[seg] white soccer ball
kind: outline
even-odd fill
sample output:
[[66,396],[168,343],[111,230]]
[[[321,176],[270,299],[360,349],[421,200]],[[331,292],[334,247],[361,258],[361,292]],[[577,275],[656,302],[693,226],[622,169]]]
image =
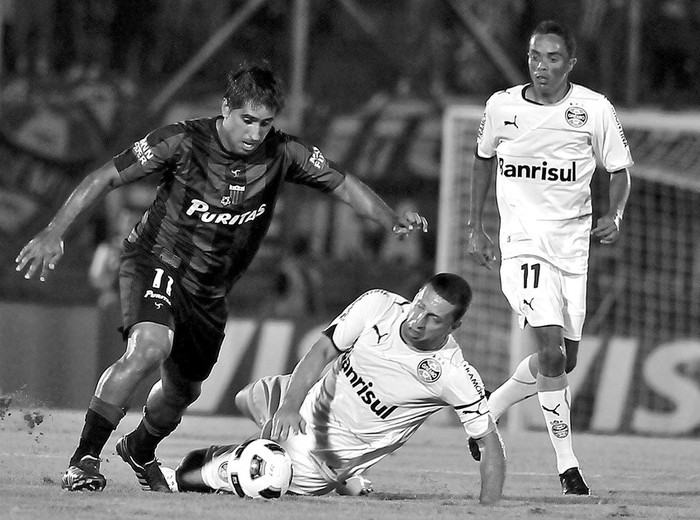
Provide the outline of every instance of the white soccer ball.
[[278,498],[285,494],[289,488],[293,476],[292,461],[284,448],[274,441],[266,439],[253,439],[245,442],[238,446],[229,457],[227,465],[227,474],[232,488],[240,497],[261,498],[269,499]]

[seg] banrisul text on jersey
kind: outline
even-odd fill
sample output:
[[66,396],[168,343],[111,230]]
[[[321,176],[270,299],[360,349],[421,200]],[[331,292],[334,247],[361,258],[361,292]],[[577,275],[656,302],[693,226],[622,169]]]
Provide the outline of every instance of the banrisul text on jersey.
[[397,406],[390,407],[382,402],[371,389],[374,382],[364,380],[362,376],[358,374],[351,364],[349,355],[345,354],[342,360],[341,365],[342,371],[349,380],[352,388],[356,390],[357,394],[364,403],[380,418],[385,419],[390,416],[392,412],[396,410]]
[[509,178],[517,178],[534,179],[544,181],[576,182],[577,178],[576,162],[572,161],[564,166],[556,166],[551,164],[545,160],[538,164],[516,163],[505,162],[504,158],[499,158],[498,163],[498,171],[500,175]]

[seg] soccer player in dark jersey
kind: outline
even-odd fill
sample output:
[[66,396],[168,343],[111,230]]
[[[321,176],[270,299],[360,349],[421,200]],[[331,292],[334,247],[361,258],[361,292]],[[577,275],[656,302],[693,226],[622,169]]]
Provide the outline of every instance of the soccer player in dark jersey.
[[351,206],[360,216],[379,223],[401,237],[416,230],[427,231],[427,223],[421,215],[410,211],[399,217],[378,195],[352,175],[342,172],[318,150],[274,128],[272,123],[283,105],[281,82],[265,64],[247,64],[229,75],[220,116],[176,123],[155,130],[88,175],[81,182],[45,228],[23,248],[16,259],[18,272],[26,268],[25,279],[38,273],[43,282],[65,251],[62,238],[76,217],[111,190],[155,173],[160,176],[156,198],[125,240],[120,269],[120,288],[126,352],[102,374],[86,413],[85,422],[77,448],[62,479],[63,489],[101,491],[107,483],[100,471],[100,454],[111,434],[125,414],[126,407],[139,384],[158,367],[161,376],[148,395],[143,417],[136,429],[118,441],[117,453],[132,467],[145,490],[170,492],[155,455],[156,445],[177,427],[187,407],[200,395],[202,382],[208,377],[219,354],[228,313],[225,296],[250,263],[268,229],[283,181],[303,184],[329,194]]

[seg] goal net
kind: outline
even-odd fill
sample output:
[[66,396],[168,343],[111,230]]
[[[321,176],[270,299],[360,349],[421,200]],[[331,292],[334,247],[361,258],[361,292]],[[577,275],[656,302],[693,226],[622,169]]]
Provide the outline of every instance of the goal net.
[[[577,370],[569,376],[574,392],[573,422],[578,429],[607,429],[596,422],[595,407],[606,362],[610,364],[611,338],[624,338],[635,347],[623,352],[628,375],[612,374],[619,391],[624,392],[618,420],[608,429],[618,431],[635,431],[634,410],[669,412],[675,405],[651,378],[643,375],[645,363],[659,346],[677,341],[688,341],[700,346],[700,167],[700,120],[699,116],[630,111],[618,113],[636,164],[631,168],[632,188],[624,218],[621,239],[611,247],[592,242],[587,297],[587,316]],[[443,113],[442,154],[437,256],[437,269],[456,272],[468,279],[474,291],[474,302],[462,326],[456,333],[468,359],[478,368],[488,389],[494,389],[508,377],[517,363],[533,349],[517,326],[510,308],[501,292],[497,265],[491,271],[476,265],[467,253],[465,225],[468,219],[471,169],[477,132],[483,107],[470,105],[451,105]],[[484,222],[487,233],[497,245],[498,218],[493,186],[487,200]],[[607,201],[606,175],[600,170],[592,187],[596,214],[604,212]],[[700,387],[700,354],[680,369],[690,386]],[[594,358],[586,360],[582,369],[581,356],[592,355],[584,352],[584,343],[591,338],[603,338]]]

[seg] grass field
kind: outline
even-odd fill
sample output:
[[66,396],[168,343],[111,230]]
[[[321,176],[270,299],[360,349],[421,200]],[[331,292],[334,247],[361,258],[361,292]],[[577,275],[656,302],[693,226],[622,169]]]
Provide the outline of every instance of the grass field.
[[[104,451],[102,469],[109,482],[103,493],[69,492],[60,489],[60,479],[82,427],[83,412],[12,406],[0,411],[0,518],[5,519],[198,519],[352,519],[514,519],[696,519],[700,518],[700,442],[695,439],[668,439],[578,434],[574,441],[586,477],[595,495],[591,497],[561,497],[551,448],[545,432],[504,433],[509,463],[504,500],[497,506],[481,507],[477,500],[479,486],[478,465],[469,457],[461,428],[436,422],[425,425],[406,446],[373,468],[369,475],[376,491],[368,497],[285,497],[276,501],[252,500],[223,495],[178,494],[168,495],[142,492],[129,467],[115,454],[114,445],[120,434],[130,431],[139,421],[139,413],[128,414]],[[246,420],[227,417],[186,416],[180,428],[158,448],[162,463],[173,467],[187,451],[212,444],[238,442],[256,431],[254,425]]]

